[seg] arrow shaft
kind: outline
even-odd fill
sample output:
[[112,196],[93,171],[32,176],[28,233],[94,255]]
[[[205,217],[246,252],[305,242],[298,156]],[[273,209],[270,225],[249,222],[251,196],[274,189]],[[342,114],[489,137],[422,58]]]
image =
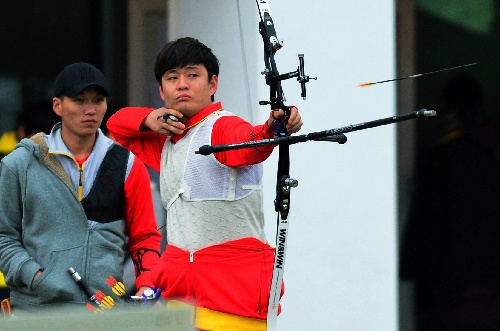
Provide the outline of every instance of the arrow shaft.
[[424,73],[416,74],[415,74],[408,76],[391,79],[374,82],[369,82],[363,83],[358,85],[358,87],[364,87],[372,85],[390,82],[420,77],[426,75],[434,74],[446,71],[459,69],[471,66],[476,65],[479,63],[477,62],[473,62],[475,63],[471,63],[448,68],[441,69]]

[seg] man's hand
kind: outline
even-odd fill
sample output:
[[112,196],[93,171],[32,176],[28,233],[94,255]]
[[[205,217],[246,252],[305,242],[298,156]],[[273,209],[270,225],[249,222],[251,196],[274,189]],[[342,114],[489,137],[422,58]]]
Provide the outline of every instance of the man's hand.
[[33,279],[33,281],[40,277],[41,276],[43,271],[42,270],[38,270]]
[[150,290],[152,289],[146,286],[141,286],[138,290],[136,294],[136,296],[140,296],[138,297],[142,296],[142,295],[146,289]]
[[[302,120],[297,108],[293,105],[290,109],[290,115],[286,126],[288,134],[290,134],[298,132],[301,128],[303,124]],[[268,121],[268,124],[271,128],[277,119],[279,119],[284,115],[284,111],[280,109],[276,110],[271,111]]]
[[[171,136],[174,134],[182,134],[185,128],[183,114],[173,109],[163,107],[158,109],[153,110],[146,118],[140,126],[141,130],[150,130],[164,135]],[[180,121],[175,121],[171,119],[164,120],[163,115],[174,115]]]
[[[141,296],[143,295],[145,290],[151,291],[151,293],[154,293],[155,290],[145,286],[143,286],[139,288],[136,294],[136,296]],[[163,304],[157,299],[156,299],[153,306],[155,308],[163,308]],[[146,295],[149,295],[149,293],[146,293]]]

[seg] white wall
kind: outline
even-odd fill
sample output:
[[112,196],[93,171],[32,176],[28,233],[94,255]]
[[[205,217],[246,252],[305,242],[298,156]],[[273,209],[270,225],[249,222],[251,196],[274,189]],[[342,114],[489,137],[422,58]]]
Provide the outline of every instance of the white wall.
[[[278,330],[397,330],[396,157],[396,130],[394,124],[348,134],[346,145],[323,142],[309,142],[291,146],[291,176],[299,181],[299,186],[292,190],[288,249],[284,276],[286,292],[282,300],[283,309],[278,321]],[[283,86],[289,104],[298,105],[304,120],[302,134],[330,129],[395,115],[395,86],[391,83],[365,88],[355,88],[361,82],[387,79],[395,77],[395,3],[390,0],[326,1],[272,0],[270,5],[278,36],[286,45],[275,56],[280,73],[292,71],[298,67],[298,53],[304,53],[306,73],[319,79],[308,84],[308,96],[305,102],[300,97],[300,85],[294,80],[284,81]],[[226,108],[255,123],[263,123],[270,110],[257,102],[268,97],[268,88],[260,72],[263,68],[262,40],[258,32],[258,13],[255,1],[249,0],[168,0],[171,37],[190,36],[196,37],[211,47],[221,62],[220,87],[216,95]],[[274,244],[276,216],[273,207],[277,159],[275,152],[265,163],[265,202],[268,239]]]

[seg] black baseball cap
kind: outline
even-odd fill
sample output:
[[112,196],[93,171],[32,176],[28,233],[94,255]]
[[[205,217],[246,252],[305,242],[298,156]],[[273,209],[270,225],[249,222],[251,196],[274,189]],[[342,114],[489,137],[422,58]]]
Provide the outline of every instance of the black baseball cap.
[[74,97],[81,93],[87,86],[97,86],[102,89],[106,96],[108,96],[108,92],[105,78],[101,71],[94,66],[90,64],[82,62],[78,62],[67,66],[60,72],[56,78],[54,86],[54,95],[57,97],[63,96]]

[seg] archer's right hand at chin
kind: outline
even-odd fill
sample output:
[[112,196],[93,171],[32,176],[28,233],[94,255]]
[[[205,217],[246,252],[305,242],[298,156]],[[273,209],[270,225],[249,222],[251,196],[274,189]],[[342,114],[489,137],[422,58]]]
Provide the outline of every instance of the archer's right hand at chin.
[[183,114],[173,109],[163,107],[154,110],[148,115],[141,125],[141,130],[150,130],[162,134],[169,136],[176,134],[181,134],[184,132],[185,126],[183,122]]

